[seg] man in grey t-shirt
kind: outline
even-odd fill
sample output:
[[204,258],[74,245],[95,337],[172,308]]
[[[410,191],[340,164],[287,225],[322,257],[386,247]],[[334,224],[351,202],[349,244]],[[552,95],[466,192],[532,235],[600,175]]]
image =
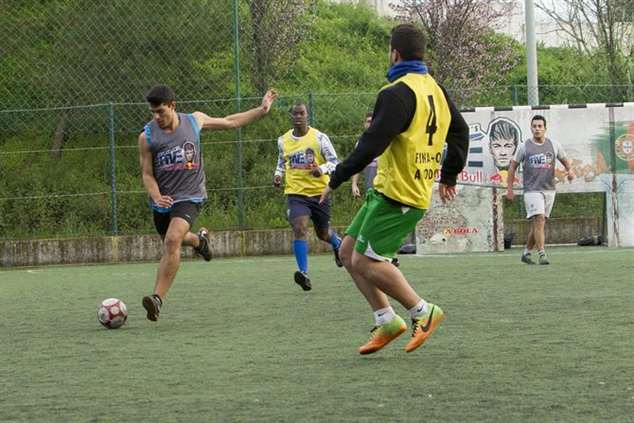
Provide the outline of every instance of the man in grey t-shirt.
[[545,137],[546,127],[546,119],[540,115],[535,115],[531,121],[531,130],[533,138],[526,141],[518,147],[515,156],[511,161],[508,171],[507,197],[511,202],[514,196],[513,185],[516,169],[522,164],[524,185],[524,200],[527,212],[527,219],[531,219],[531,223],[526,246],[521,257],[522,262],[529,264],[535,264],[531,258],[531,251],[535,247],[539,250],[539,264],[545,265],[549,264],[544,248],[545,238],[544,233],[545,221],[549,216],[553,206],[555,197],[555,168],[557,159],[566,167],[568,181],[574,180],[574,174],[571,168],[571,163],[561,145],[557,142]]
[[139,156],[143,183],[149,197],[156,229],[162,240],[162,255],[157,273],[153,294],[144,297],[142,303],[147,312],[147,318],[152,321],[157,321],[164,300],[173,282],[180,265],[180,252],[182,244],[191,247],[207,261],[211,259],[208,231],[203,227],[196,235],[190,231],[199,212],[202,203],[207,199],[206,182],[200,146],[200,131],[205,130],[217,130],[241,127],[266,115],[269,111],[277,95],[272,89],[264,95],[260,106],[244,112],[234,114],[221,118],[212,117],[197,111],[190,114],[176,113],[175,93],[168,85],[157,85],[152,88],[146,96],[153,119],[147,123],[138,138]]

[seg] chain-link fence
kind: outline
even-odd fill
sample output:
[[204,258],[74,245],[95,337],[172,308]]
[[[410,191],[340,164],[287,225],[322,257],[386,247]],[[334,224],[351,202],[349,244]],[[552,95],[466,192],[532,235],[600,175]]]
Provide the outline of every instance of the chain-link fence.
[[[175,88],[179,112],[199,110],[213,116],[222,116],[257,105],[265,88],[273,86],[282,94],[269,116],[239,131],[203,132],[201,139],[210,197],[198,222],[214,229],[286,227],[283,194],[270,185],[277,158],[277,138],[291,127],[286,111],[297,99],[308,103],[312,124],[330,136],[341,158],[350,152],[361,130],[365,112],[372,107],[378,89],[383,84],[387,63],[386,47],[392,22],[375,16],[372,10],[305,0],[186,0],[181,2],[54,0],[47,2],[0,0],[0,22],[6,35],[0,45],[0,95],[4,101],[0,113],[0,238],[76,236],[149,233],[153,230],[147,199],[141,182],[136,138],[150,117],[143,95],[155,83],[166,83]],[[615,87],[611,85],[565,86],[540,86],[541,103],[610,102],[633,97],[634,86]],[[488,89],[448,87],[450,93],[460,90],[463,106],[526,104],[526,86],[514,85]],[[346,224],[357,207],[345,186],[334,195],[333,224]]]

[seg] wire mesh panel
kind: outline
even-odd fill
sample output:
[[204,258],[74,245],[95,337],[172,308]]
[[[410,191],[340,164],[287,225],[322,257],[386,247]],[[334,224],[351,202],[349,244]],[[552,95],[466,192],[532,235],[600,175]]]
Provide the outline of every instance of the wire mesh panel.
[[59,235],[68,236],[78,234],[99,234],[109,230],[111,217],[110,166],[108,143],[108,109],[104,106],[82,107],[1,112],[2,147],[0,151],[0,233],[6,237],[36,236],[47,237]]
[[232,73],[232,50],[231,1],[213,1],[185,0],[174,4],[144,0],[132,2],[119,0],[104,2],[81,0],[66,1],[58,0],[49,2],[16,1],[4,2],[1,20],[5,34],[12,34],[3,38],[3,75],[20,75],[17,79],[4,77],[0,82],[0,94],[12,108],[58,106],[112,102],[134,102],[143,100],[143,95],[152,84],[159,82],[172,84],[181,99],[196,99],[233,96]]
[[[281,95],[268,116],[239,130],[203,131],[201,138],[209,197],[198,222],[214,229],[286,227],[283,193],[270,185],[277,158],[277,138],[292,127],[287,110],[297,100],[307,104],[312,125],[329,136],[341,159],[352,150],[362,128],[365,113],[373,108],[377,92],[386,81],[388,40],[394,21],[377,16],[371,8],[313,0],[184,0],[179,2],[56,0],[45,2],[0,0],[0,24],[5,35],[0,46],[0,173],[0,238],[79,236],[150,233],[154,230],[140,171],[137,140],[145,123],[152,119],[144,96],[155,83],[170,84],[176,93],[178,112],[202,111],[212,116],[224,116],[257,106],[266,89],[274,86]],[[543,104],[621,101],[634,98],[634,86],[609,84],[600,74],[586,81],[575,73],[574,85],[556,78],[574,73],[545,63],[539,100]],[[446,87],[460,107],[524,105],[529,97],[522,79],[510,75],[508,80],[523,83],[482,87],[475,85]],[[346,225],[357,206],[346,184],[333,196],[333,223]]]

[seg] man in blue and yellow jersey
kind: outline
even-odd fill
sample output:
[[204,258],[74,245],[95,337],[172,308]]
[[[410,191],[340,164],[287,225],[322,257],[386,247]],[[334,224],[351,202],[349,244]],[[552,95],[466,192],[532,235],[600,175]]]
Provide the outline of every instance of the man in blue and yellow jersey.
[[423,60],[425,42],[422,32],[413,25],[403,24],[392,29],[390,44],[390,69],[387,76],[390,83],[379,92],[375,105],[372,124],[362,135],[356,148],[345,161],[338,165],[321,197],[325,201],[331,191],[370,163],[375,157],[379,157],[374,189],[369,191],[363,205],[348,228],[340,249],[340,255],[345,267],[374,312],[375,323],[370,340],[359,348],[361,355],[378,351],[405,331],[407,327],[405,321],[390,306],[388,296],[396,300],[409,310],[412,322],[412,336],[404,348],[408,353],[421,346],[445,317],[441,308],[422,299],[405,278],[398,268],[389,263],[406,237],[412,232],[431,204],[432,186],[439,179],[439,193],[443,202],[454,199],[457,174],[464,168],[468,151],[468,126],[444,90],[429,74]]
[[287,196],[287,214],[294,233],[293,249],[298,268],[294,275],[294,280],[306,292],[312,288],[308,273],[308,221],[312,220],[317,237],[322,240],[331,244],[333,249],[337,266],[343,266],[339,258],[340,237],[330,227],[330,201],[320,202],[320,194],[329,182],[329,175],[335,168],[338,162],[335,150],[327,135],[308,125],[308,111],[305,103],[296,103],[288,110],[294,127],[278,139],[279,156],[273,182],[274,186],[279,187],[285,175],[285,185],[284,192]]
[[153,118],[145,126],[138,138],[139,157],[143,184],[149,197],[155,227],[162,240],[162,255],[156,277],[153,294],[143,297],[142,304],[147,313],[146,317],[152,321],[157,321],[165,298],[174,280],[180,264],[182,245],[193,247],[195,251],[207,261],[211,260],[208,229],[202,228],[196,235],[190,231],[200,211],[202,203],[207,199],[206,180],[201,152],[200,135],[202,130],[215,130],[241,127],[266,115],[269,111],[277,95],[274,90],[269,90],[263,98],[260,106],[244,112],[231,115],[222,118],[212,117],[198,111],[188,114],[176,112],[175,92],[168,85],[157,85],[150,90],[146,97]]

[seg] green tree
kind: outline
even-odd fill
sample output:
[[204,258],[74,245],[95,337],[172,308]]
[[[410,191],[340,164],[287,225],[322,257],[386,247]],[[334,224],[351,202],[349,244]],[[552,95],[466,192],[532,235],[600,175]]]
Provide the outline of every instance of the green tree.
[[632,1],[616,0],[561,0],[555,3],[551,1],[541,1],[536,5],[555,21],[560,30],[569,37],[578,51],[593,58],[595,63],[594,70],[605,72],[612,86],[612,101],[626,101],[628,97],[628,90],[625,84],[632,84],[634,80],[634,12],[634,7]]

